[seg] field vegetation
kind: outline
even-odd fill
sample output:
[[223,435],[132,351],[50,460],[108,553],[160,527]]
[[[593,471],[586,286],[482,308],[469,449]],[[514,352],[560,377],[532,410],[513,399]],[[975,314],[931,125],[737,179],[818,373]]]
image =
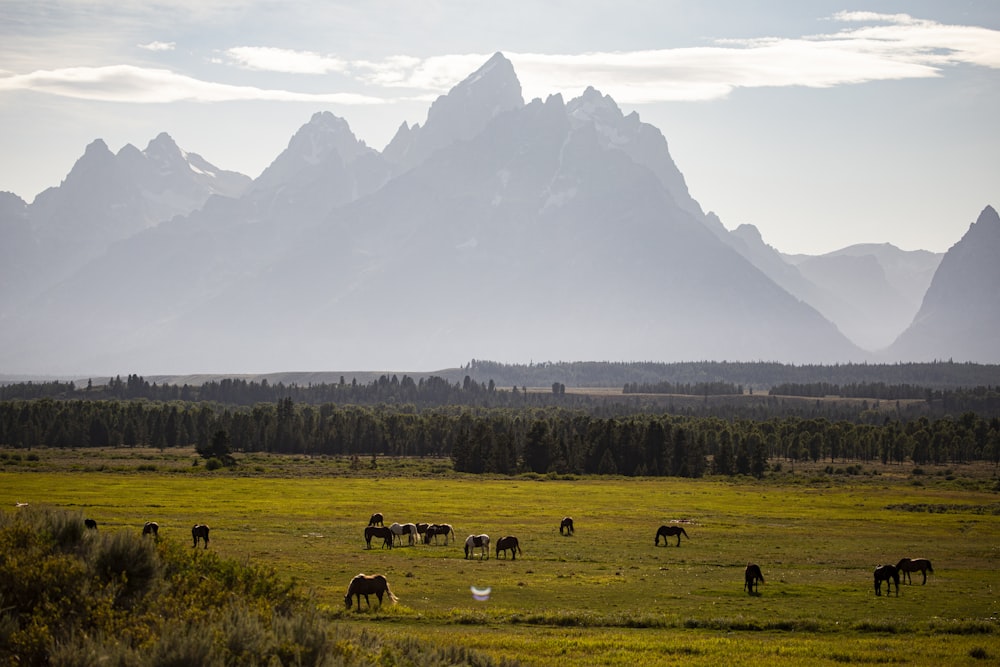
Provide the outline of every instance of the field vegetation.
[[[787,462],[758,479],[739,475],[696,479],[545,474],[471,475],[454,472],[448,458],[412,458],[237,454],[235,466],[211,470],[192,448],[0,449],[0,531],[32,516],[66,516],[71,525],[93,517],[100,528],[79,540],[121,541],[130,561],[149,559],[139,532],[148,519],[160,523],[155,566],[210,592],[200,597],[168,592],[170,582],[133,592],[127,603],[150,619],[134,637],[123,630],[127,614],[116,605],[128,580],[100,576],[95,549],[70,569],[94,584],[74,599],[77,609],[104,609],[114,635],[61,635],[58,625],[75,617],[59,613],[59,596],[46,598],[44,623],[31,625],[29,610],[12,601],[9,587],[0,603],[0,649],[29,651],[21,664],[93,664],[118,656],[116,664],[169,664],[167,647],[186,647],[228,664],[363,664],[689,665],[986,664],[999,660],[1000,486],[992,463],[937,465]],[[453,523],[459,542],[365,549],[363,530],[376,510],[390,522]],[[905,556],[930,558],[935,569],[923,586],[919,574],[897,594],[875,596],[871,569]],[[358,572],[385,574],[399,603],[347,611],[343,600],[349,580]],[[517,558],[464,559],[461,541],[471,533],[518,536],[524,552]],[[15,562],[17,544],[34,544],[24,536],[3,546],[4,586],[13,586],[15,569],[41,560]],[[766,581],[755,596],[743,591],[743,568],[751,560],[761,565]],[[654,547],[656,528],[676,521],[689,537]],[[211,525],[210,548],[192,548],[190,529],[195,522]],[[573,536],[559,535],[559,520],[569,514],[576,522]],[[93,661],[72,660],[89,636]],[[260,638],[258,657],[234,637]],[[487,600],[474,597],[471,588],[491,589]],[[237,617],[246,633],[225,632]]]

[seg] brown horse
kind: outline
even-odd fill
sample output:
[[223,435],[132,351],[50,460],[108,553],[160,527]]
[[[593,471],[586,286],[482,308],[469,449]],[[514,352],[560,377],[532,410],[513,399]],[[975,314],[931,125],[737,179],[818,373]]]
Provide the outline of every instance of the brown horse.
[[96,530],[98,526],[96,520],[90,518],[86,518],[84,522],[87,529],[91,529]]
[[496,557],[499,558],[502,551],[506,558],[506,551],[510,550],[512,559],[516,560],[516,555],[522,552],[517,537],[511,536],[506,536],[499,539],[496,544]]
[[875,566],[874,573],[874,587],[876,595],[881,595],[881,582],[885,581],[887,585],[887,595],[891,593],[892,587],[892,582],[895,582],[896,588],[896,595],[898,598],[899,592],[899,571],[896,566],[889,564]]
[[566,517],[561,520],[560,526],[560,534],[571,535],[574,533],[574,525],[572,517]]
[[667,546],[667,536],[677,536],[677,542],[676,546],[680,546],[681,535],[689,539],[690,539],[683,527],[679,526],[673,526],[661,525],[657,531],[654,541],[654,546],[658,546],[659,539],[663,536],[664,542],[664,546]]
[[765,581],[760,568],[756,563],[748,563],[745,569],[745,583],[744,588],[748,593],[753,594],[757,588],[757,582],[763,583]]
[[384,525],[383,520],[384,518],[382,513],[375,513],[370,516],[369,526],[376,526],[376,525],[380,526]]
[[357,608],[360,612],[360,600],[363,595],[370,609],[369,594],[377,595],[380,607],[383,600],[383,596],[387,595],[394,604],[398,599],[391,591],[384,575],[372,575],[358,574],[351,581],[345,599],[345,605],[349,610],[352,606],[352,595],[357,597]]
[[382,549],[388,546],[389,550],[393,548],[394,533],[389,528],[382,526],[367,526],[364,533],[366,544],[366,549],[371,549],[371,541],[373,537],[379,537],[383,539]]
[[204,542],[204,548],[207,549],[209,541],[209,526],[202,524],[195,524],[192,529],[193,547],[197,547],[198,541],[201,538]]
[[158,540],[158,530],[159,526],[156,522],[148,521],[144,525],[142,532],[142,536],[151,535]]
[[922,573],[923,577],[922,585],[926,584],[927,576],[927,572],[934,573],[933,569],[929,560],[925,558],[903,558],[897,563],[896,567],[903,576],[903,580],[908,583],[913,583],[909,573],[918,571]]

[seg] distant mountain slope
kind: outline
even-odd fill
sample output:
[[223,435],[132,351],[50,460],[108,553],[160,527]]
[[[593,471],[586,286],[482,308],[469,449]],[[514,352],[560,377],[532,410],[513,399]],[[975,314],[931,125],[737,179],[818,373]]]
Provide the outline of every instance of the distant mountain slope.
[[659,131],[621,113],[614,101],[592,89],[566,104],[559,95],[525,105],[510,61],[498,54],[431,106],[426,124],[407,129],[407,147],[390,145],[382,155],[358,143],[342,119],[319,113],[294,136],[288,147],[239,199],[215,198],[191,215],[165,222],[109,247],[107,253],[26,309],[3,333],[0,363],[13,372],[26,363],[37,369],[155,369],[161,372],[331,368],[443,368],[465,359],[731,359],[821,362],[860,360],[864,354],[812,308],[790,295],[717,237],[689,193]]
[[9,203],[0,207],[0,243],[17,261],[0,264],[0,313],[8,313],[74,273],[107,250],[109,246],[178,215],[185,215],[202,207],[211,196],[238,197],[249,187],[250,179],[244,175],[219,169],[196,154],[183,152],[166,133],[161,133],[142,151],[128,144],[114,155],[102,140],[92,142],[61,184],[39,194],[32,203],[13,207]]
[[960,241],[950,248],[941,261],[912,325],[887,349],[886,356],[891,359],[975,361],[989,363],[1000,363],[1000,339],[997,334],[1000,328],[1000,267],[1000,217],[992,206],[987,206]]

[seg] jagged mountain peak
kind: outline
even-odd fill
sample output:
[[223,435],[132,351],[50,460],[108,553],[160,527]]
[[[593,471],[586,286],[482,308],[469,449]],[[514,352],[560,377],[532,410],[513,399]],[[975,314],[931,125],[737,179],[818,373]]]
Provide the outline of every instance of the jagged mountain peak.
[[384,157],[406,170],[423,162],[435,152],[456,142],[468,140],[479,134],[493,119],[506,112],[523,108],[522,89],[511,62],[498,51],[478,69],[453,87],[447,94],[440,96],[432,103],[423,126],[415,125],[403,133],[403,126],[383,152]]

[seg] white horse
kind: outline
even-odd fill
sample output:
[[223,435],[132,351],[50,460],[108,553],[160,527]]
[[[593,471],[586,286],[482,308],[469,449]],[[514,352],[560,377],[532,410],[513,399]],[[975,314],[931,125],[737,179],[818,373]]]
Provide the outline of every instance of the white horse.
[[489,549],[490,537],[484,533],[480,535],[469,535],[465,542],[464,550],[466,559],[470,558],[475,549],[481,549],[480,560],[484,558],[489,559]]
[[394,536],[394,539],[398,538],[400,546],[402,545],[402,535],[408,535],[408,542],[411,547],[414,543],[414,539],[418,536],[416,525],[412,523],[401,524],[393,522],[389,527]]

